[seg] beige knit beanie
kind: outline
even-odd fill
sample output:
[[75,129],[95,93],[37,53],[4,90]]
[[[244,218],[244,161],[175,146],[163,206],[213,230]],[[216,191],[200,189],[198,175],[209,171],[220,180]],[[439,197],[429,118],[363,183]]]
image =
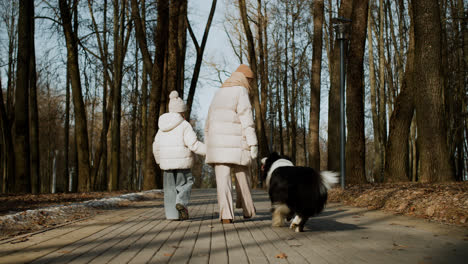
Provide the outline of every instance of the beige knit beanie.
[[185,112],[187,109],[186,105],[182,99],[179,96],[178,92],[174,90],[174,91],[171,92],[169,96],[170,99],[169,104],[169,112],[174,113],[178,113]]

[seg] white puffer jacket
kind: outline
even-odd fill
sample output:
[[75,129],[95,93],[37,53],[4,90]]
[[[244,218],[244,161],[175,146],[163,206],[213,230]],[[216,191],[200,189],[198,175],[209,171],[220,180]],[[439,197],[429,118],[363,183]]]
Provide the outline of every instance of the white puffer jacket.
[[153,144],[153,153],[156,161],[162,170],[181,169],[188,169],[192,167],[193,163],[193,156],[192,151],[196,153],[196,154],[205,155],[206,151],[205,145],[197,140],[197,137],[191,125],[178,113],[167,113],[160,116],[159,121],[159,129],[155,137]]
[[206,163],[210,164],[223,163],[227,164],[248,165],[251,161],[250,147],[258,145],[254,124],[252,111],[247,89],[241,86],[232,86],[230,87],[222,87],[218,89],[211,103],[208,114],[205,127],[205,136],[207,148],[206,159]]

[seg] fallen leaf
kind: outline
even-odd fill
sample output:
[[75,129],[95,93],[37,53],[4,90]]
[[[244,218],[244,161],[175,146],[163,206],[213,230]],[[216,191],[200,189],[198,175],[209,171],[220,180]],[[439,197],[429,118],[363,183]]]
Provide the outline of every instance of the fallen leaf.
[[65,251],[59,251],[59,253],[67,254],[72,252],[71,251],[63,250]]
[[276,254],[275,258],[286,259],[287,259],[287,255],[285,253],[281,253],[277,255]]
[[164,253],[164,256],[169,257],[173,255],[172,253]]

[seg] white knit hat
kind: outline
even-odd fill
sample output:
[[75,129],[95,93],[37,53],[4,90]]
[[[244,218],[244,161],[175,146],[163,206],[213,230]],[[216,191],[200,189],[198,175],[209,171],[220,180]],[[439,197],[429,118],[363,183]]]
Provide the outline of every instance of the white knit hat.
[[174,91],[171,92],[169,96],[170,99],[169,104],[169,112],[174,113],[178,113],[185,112],[187,109],[186,105],[182,99],[179,96],[178,92],[174,90]]

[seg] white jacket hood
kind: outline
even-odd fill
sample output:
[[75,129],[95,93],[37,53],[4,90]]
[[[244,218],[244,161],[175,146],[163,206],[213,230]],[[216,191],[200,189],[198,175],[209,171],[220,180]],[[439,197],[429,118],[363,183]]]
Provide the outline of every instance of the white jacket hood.
[[160,129],[165,132],[171,131],[172,130],[178,126],[178,125],[184,121],[184,118],[178,113],[165,113],[159,117],[159,121],[158,123],[159,129]]

